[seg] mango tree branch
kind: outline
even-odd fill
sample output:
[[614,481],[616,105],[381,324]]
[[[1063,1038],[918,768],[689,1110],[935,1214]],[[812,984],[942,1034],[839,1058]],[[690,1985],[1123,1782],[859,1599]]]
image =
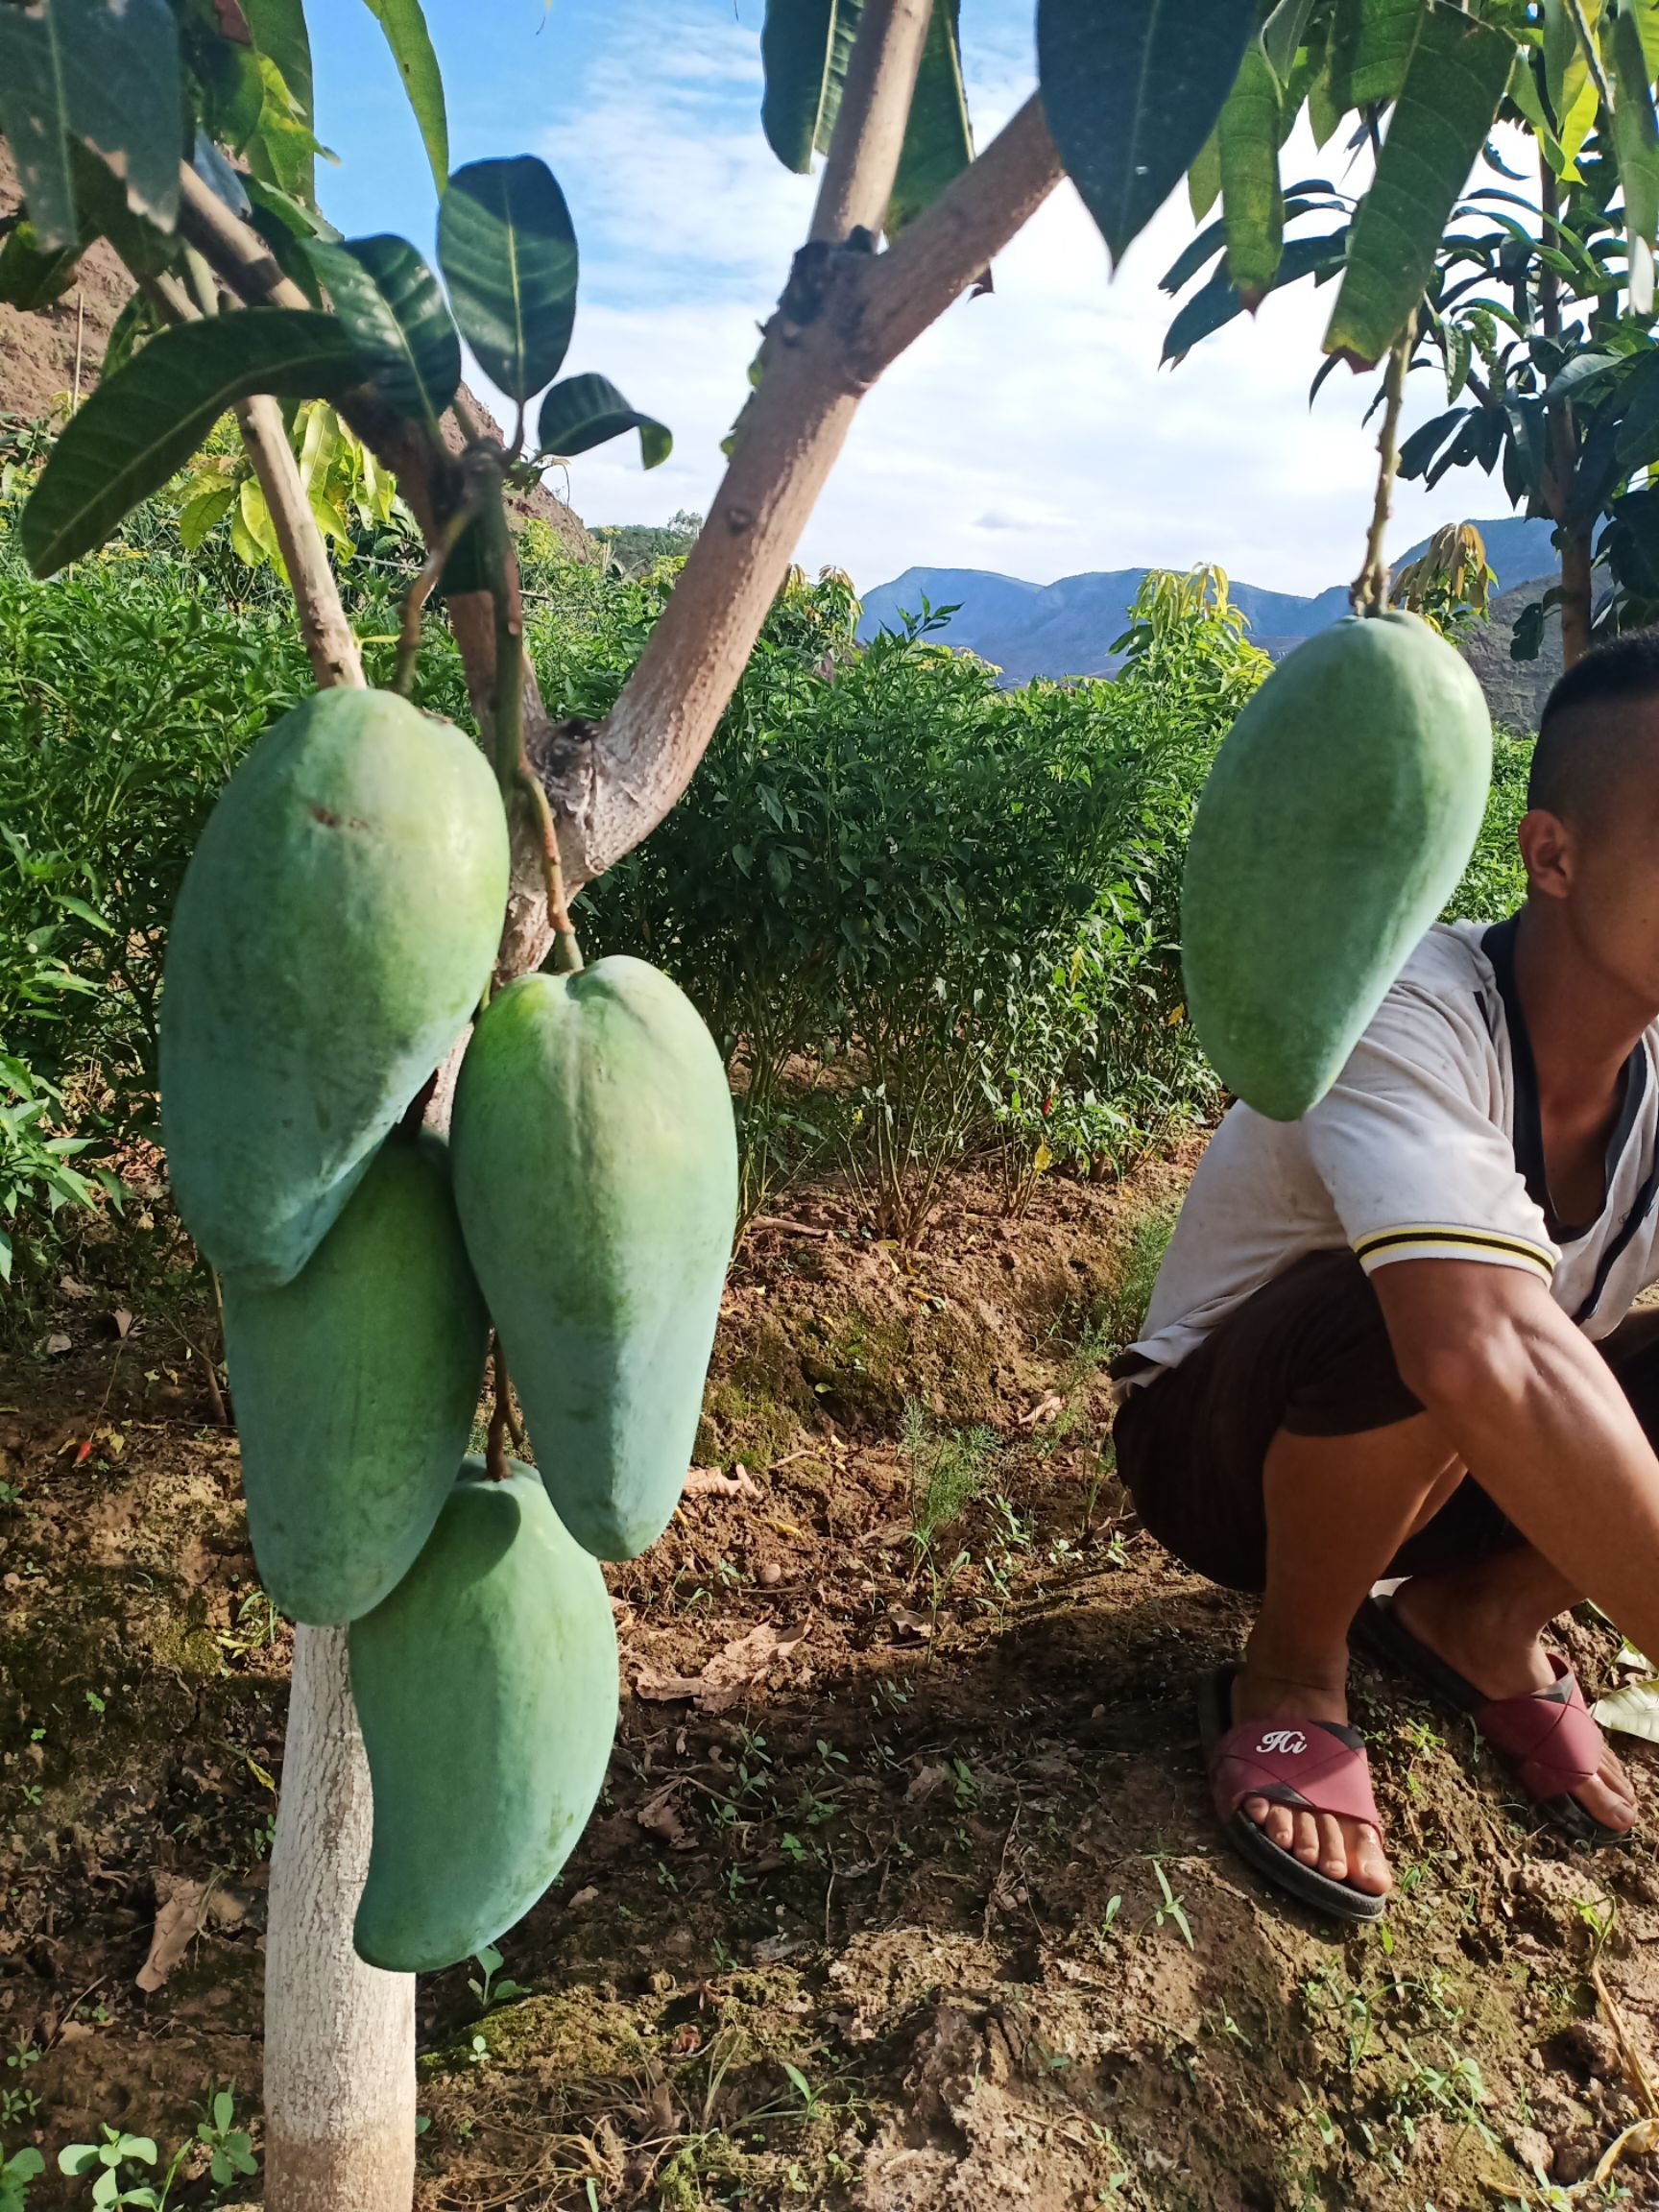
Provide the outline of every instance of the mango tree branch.
[[591,880],[651,831],[685,789],[731,696],[865,390],[904,348],[972,284],[1052,189],[1063,172],[1040,107],[1034,98],[889,252],[879,255],[820,241],[803,249],[767,333],[762,379],[741,424],[732,461],[702,532],[635,669],[603,725],[565,724],[530,742],[530,756],[560,819],[567,886]]
[[876,237],[883,227],[898,169],[933,0],[865,0],[808,236],[809,241],[842,244],[859,228]]
[[279,402],[268,395],[257,395],[237,403],[235,410],[245,445],[265,496],[297,607],[301,634],[319,687],[365,685],[359,648],[343,606],[321,531],[314,517],[284,427]]

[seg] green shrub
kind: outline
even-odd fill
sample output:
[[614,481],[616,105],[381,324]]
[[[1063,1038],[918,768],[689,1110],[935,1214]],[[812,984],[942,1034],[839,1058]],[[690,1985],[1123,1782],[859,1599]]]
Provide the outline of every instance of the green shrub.
[[1493,780],[1482,826],[1471,861],[1443,917],[1491,922],[1505,919],[1522,905],[1526,893],[1526,874],[1516,841],[1516,828],[1526,809],[1526,793],[1534,740],[1500,730],[1494,733]]

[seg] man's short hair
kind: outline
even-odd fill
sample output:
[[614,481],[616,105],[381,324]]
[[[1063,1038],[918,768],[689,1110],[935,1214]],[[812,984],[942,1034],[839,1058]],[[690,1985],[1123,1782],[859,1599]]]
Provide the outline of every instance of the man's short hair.
[[1620,709],[1659,697],[1659,628],[1630,633],[1591,650],[1556,681],[1545,703],[1530,769],[1527,806],[1548,811],[1566,821],[1593,818],[1620,781],[1624,770],[1650,750],[1659,762],[1659,737],[1639,727],[1634,716]]

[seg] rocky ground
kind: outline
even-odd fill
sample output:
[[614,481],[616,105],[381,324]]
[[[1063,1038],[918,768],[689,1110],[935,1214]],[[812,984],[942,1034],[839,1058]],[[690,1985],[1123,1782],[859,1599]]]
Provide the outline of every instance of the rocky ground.
[[[1468,1732],[1362,1667],[1358,1699],[1403,1885],[1383,1929],[1343,1936],[1269,1898],[1218,1846],[1207,1811],[1190,1700],[1194,1674],[1235,1646],[1243,1615],[1138,1535],[1111,1474],[1103,1361],[1132,1324],[1183,1168],[1177,1160],[1112,1190],[1047,1181],[1015,1222],[988,1181],[958,1179],[920,1257],[870,1241],[846,1193],[808,1191],[749,1235],[729,1293],[691,1494],[661,1546],[611,1578],[623,1649],[623,1724],[601,1810],[554,1892],[507,1938],[493,1981],[475,1964],[421,1984],[421,2200],[435,2210],[820,2205],[903,2212],[1007,2207],[1410,2208],[1659,2202],[1659,2176],[1634,2152],[1596,2183],[1595,2164],[1646,2107],[1659,2034],[1659,1824],[1622,1855],[1579,1855],[1517,1817]],[[56,2150],[109,2125],[156,2139],[163,2162],[220,2087],[256,2113],[264,1887],[282,1746],[286,1634],[259,1592],[238,1500],[235,1447],[176,1327],[131,1301],[115,1248],[84,1258],[0,1386],[0,2145],[46,2152],[36,2207],[88,2199],[55,2172]],[[1615,1641],[1594,1622],[1570,1630],[1591,1690],[1607,1676]],[[182,2166],[173,2203],[213,2197],[202,2149]]]

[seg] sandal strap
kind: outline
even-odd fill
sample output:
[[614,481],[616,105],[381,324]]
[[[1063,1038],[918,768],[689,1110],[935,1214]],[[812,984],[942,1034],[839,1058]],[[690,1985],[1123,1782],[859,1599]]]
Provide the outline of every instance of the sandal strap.
[[1246,1797],[1253,1796],[1363,1822],[1382,1832],[1362,1741],[1354,1729],[1323,1721],[1253,1720],[1235,1726],[1216,1742],[1211,1763],[1211,1785],[1216,1811],[1223,1822],[1229,1822]]
[[1552,1652],[1549,1655],[1557,1678],[1552,1686],[1527,1695],[1488,1701],[1477,1707],[1473,1718],[1483,1736],[1511,1765],[1517,1780],[1534,1802],[1571,1795],[1598,1774],[1606,1748],[1603,1733],[1590,1713],[1574,1671],[1564,1659]]

